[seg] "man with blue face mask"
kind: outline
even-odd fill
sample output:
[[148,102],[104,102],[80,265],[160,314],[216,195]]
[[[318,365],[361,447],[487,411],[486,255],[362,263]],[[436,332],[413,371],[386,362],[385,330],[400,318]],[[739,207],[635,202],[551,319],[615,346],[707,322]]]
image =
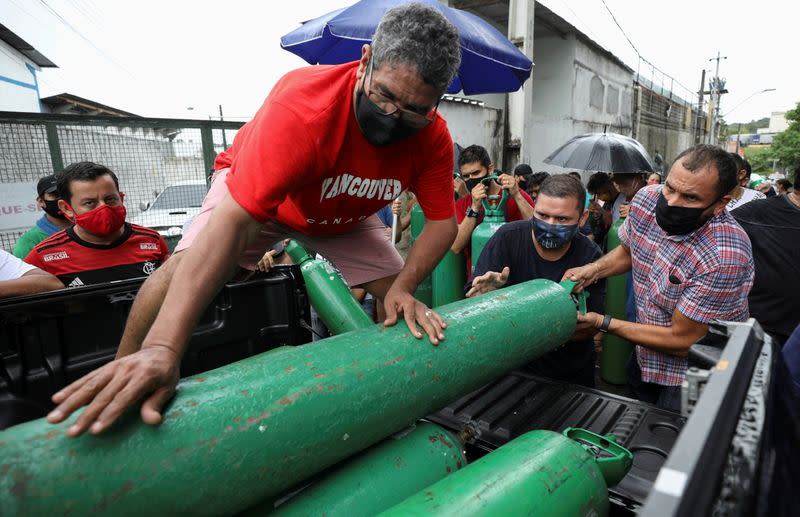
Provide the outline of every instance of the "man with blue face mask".
[[[504,287],[539,278],[560,282],[566,270],[588,264],[602,256],[600,248],[592,241],[577,231],[586,221],[589,212],[584,209],[586,196],[583,186],[568,175],[558,175],[547,178],[541,185],[531,220],[515,221],[502,226],[490,239],[478,259],[471,282],[467,286],[467,297],[472,297]],[[533,373],[559,380],[594,387],[595,348],[592,339],[596,331],[590,324],[579,324],[573,337],[562,346],[531,363],[528,367]],[[605,283],[600,282],[589,287],[588,310],[593,311],[604,310]]]

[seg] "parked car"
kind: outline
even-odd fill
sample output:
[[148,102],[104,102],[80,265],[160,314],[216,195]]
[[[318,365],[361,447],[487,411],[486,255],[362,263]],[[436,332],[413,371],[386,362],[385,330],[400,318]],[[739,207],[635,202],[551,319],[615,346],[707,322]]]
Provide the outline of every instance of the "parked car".
[[152,204],[148,203],[140,203],[142,212],[132,219],[131,223],[155,229],[165,237],[181,235],[184,224],[198,214],[208,189],[206,182],[202,180],[180,181],[167,187],[155,198]]

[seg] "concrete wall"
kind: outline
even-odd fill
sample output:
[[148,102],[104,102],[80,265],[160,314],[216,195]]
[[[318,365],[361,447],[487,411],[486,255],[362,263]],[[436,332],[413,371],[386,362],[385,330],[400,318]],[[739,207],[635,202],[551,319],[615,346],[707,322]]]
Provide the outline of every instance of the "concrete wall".
[[592,132],[610,131],[631,135],[632,73],[626,68],[593,49],[573,33],[563,37],[545,28],[537,26],[534,46],[536,64],[532,78],[533,84],[533,116],[534,120],[533,141],[529,143],[530,156],[524,157],[534,170],[542,170],[554,173],[567,172],[559,167],[546,164],[542,161],[556,149],[574,136]]
[[673,160],[680,152],[694,145],[694,130],[697,112],[693,112],[692,107],[679,100],[677,101],[643,86],[638,86],[635,91],[634,101],[637,111],[634,123],[634,137],[645,147],[653,158],[657,149],[664,158],[666,171]]
[[41,112],[40,108],[38,86],[35,74],[39,68],[25,58],[21,54],[4,42],[0,40],[0,111]]
[[[503,111],[485,106],[444,100],[439,104],[439,109],[448,126],[453,142],[465,147],[475,144],[485,147],[494,163],[505,170],[502,162],[503,138],[504,134],[503,117]],[[474,96],[469,100],[475,100]]]

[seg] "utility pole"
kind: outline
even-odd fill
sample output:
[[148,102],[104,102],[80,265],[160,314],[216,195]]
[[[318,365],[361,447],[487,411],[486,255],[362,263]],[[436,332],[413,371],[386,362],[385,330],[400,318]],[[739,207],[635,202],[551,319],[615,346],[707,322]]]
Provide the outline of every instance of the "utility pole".
[[[226,132],[224,128],[222,128],[223,145],[223,149],[226,150],[228,148],[226,136]],[[223,116],[223,111],[222,106],[220,103],[219,108],[220,121],[224,121]]]
[[715,77],[713,79],[711,92],[713,100],[715,104],[715,109],[712,120],[711,132],[709,138],[709,143],[714,144],[713,140],[717,135],[718,131],[720,98],[722,88],[721,87],[721,80],[719,76],[720,60],[727,59],[727,56],[721,56],[721,53],[718,51],[717,57],[709,59],[709,61],[716,61]]
[[703,134],[702,116],[704,112],[704,96],[705,84],[706,70],[703,69],[701,77],[701,81],[698,96],[698,112],[696,122],[695,144],[705,143],[705,138]]

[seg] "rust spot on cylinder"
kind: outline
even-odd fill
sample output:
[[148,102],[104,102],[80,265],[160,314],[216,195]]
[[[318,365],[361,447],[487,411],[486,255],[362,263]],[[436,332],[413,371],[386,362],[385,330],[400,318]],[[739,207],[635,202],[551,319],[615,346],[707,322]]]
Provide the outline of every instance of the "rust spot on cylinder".
[[293,366],[289,366],[285,368],[285,370],[287,373],[291,373],[296,369]]
[[51,430],[46,434],[46,438],[49,439],[55,438],[56,437],[60,435],[60,432],[57,430]]
[[241,418],[240,417],[236,417],[233,419],[234,423],[239,423],[241,422]]
[[457,468],[462,468],[462,464],[461,460],[458,460],[456,464]]
[[198,404],[198,402],[194,400],[191,400],[187,401],[186,405],[190,407],[196,407]]
[[320,373],[314,375],[315,378],[323,378],[327,375]]
[[441,379],[442,378],[438,375],[434,374],[431,378],[434,382],[439,382]]
[[448,474],[452,472],[452,468],[449,466],[447,466],[446,469],[446,471]]
[[206,378],[204,377],[197,377],[193,380],[196,382],[200,383],[205,382]]
[[414,378],[417,376],[416,372],[417,371],[413,370],[411,372],[411,377]]
[[169,414],[169,416],[173,418],[177,418],[182,416],[185,414],[184,412],[180,410],[176,410]]
[[293,399],[289,397],[284,397],[279,400],[279,404],[285,406],[290,405],[293,401]]
[[243,396],[248,396],[249,394],[248,390],[241,390],[240,393]]

